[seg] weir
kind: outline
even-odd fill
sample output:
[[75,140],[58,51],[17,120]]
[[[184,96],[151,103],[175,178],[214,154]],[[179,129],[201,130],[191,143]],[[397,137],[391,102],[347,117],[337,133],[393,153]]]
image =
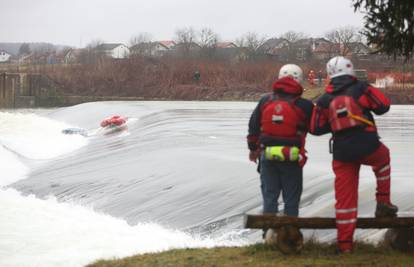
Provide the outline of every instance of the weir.
[[[265,215],[245,215],[245,228],[254,228],[258,229],[269,228],[279,228],[285,226],[293,226],[304,229],[332,229],[336,228],[335,218],[317,217],[300,217],[278,216],[270,214]],[[366,229],[398,228],[414,227],[414,217],[381,218],[370,218],[366,217],[357,219],[357,228]]]
[[5,108],[9,109],[16,108],[32,108],[36,106],[36,97],[42,95],[42,91],[47,91],[44,89],[42,90],[42,76],[39,74],[17,73],[7,73],[5,72],[0,74],[0,108]]
[[[283,252],[288,254],[293,253],[298,253],[303,247],[303,238],[298,238],[298,234],[291,234],[296,232],[291,229],[332,229],[336,228],[336,222],[335,218],[321,217],[301,217],[279,216],[272,214],[264,214],[262,215],[245,215],[244,220],[244,224],[245,228],[262,229],[276,229],[276,237],[265,241],[269,244],[275,242],[279,249]],[[404,251],[410,251],[414,249],[414,217],[379,218],[365,217],[357,218],[357,228],[364,229],[388,229],[384,237],[384,243],[397,250]]]

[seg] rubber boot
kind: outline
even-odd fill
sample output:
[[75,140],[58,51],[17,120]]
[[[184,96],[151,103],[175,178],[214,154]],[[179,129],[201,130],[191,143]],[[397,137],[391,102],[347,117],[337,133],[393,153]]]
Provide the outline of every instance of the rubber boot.
[[397,217],[398,207],[394,205],[391,203],[383,203],[379,202],[376,207],[375,216],[375,217],[379,218],[388,217],[394,218],[392,217]]

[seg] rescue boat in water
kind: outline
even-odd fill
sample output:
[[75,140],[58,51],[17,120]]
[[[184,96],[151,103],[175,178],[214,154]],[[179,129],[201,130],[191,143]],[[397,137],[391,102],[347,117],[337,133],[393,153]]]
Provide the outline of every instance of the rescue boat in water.
[[127,129],[127,127],[126,123],[128,119],[128,118],[123,116],[117,115],[113,115],[115,116],[108,117],[101,121],[100,125],[106,132],[105,134],[111,133]]
[[101,121],[100,126],[103,127],[113,127],[120,126],[126,123],[127,119],[127,118],[122,116],[116,115],[114,116],[108,117]]

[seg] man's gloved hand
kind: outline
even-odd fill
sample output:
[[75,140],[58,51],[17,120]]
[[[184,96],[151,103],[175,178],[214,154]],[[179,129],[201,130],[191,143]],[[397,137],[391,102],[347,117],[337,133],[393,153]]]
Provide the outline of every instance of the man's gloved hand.
[[299,156],[299,160],[298,162],[300,167],[304,167],[305,163],[306,165],[307,160],[307,156],[303,153],[302,155],[302,152]]
[[249,155],[249,160],[256,163],[258,158],[260,155],[260,149],[256,149],[258,150],[250,150]]

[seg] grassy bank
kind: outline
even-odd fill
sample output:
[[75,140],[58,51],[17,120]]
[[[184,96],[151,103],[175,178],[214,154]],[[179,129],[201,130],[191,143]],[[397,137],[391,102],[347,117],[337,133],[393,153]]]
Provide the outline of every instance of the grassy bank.
[[353,254],[338,255],[333,244],[317,244],[308,242],[300,255],[285,255],[274,248],[260,244],[238,248],[189,249],[173,250],[161,253],[153,254],[147,254],[114,260],[104,261],[99,261],[87,266],[90,267],[102,267],[163,266],[167,267],[184,266],[194,267],[199,266],[211,267],[232,266],[267,266],[280,267],[284,266],[295,267],[316,267],[347,266],[351,267],[364,266],[403,267],[414,266],[414,252],[403,253],[392,250],[383,246],[375,247],[374,246],[360,243],[356,244],[355,250]]

